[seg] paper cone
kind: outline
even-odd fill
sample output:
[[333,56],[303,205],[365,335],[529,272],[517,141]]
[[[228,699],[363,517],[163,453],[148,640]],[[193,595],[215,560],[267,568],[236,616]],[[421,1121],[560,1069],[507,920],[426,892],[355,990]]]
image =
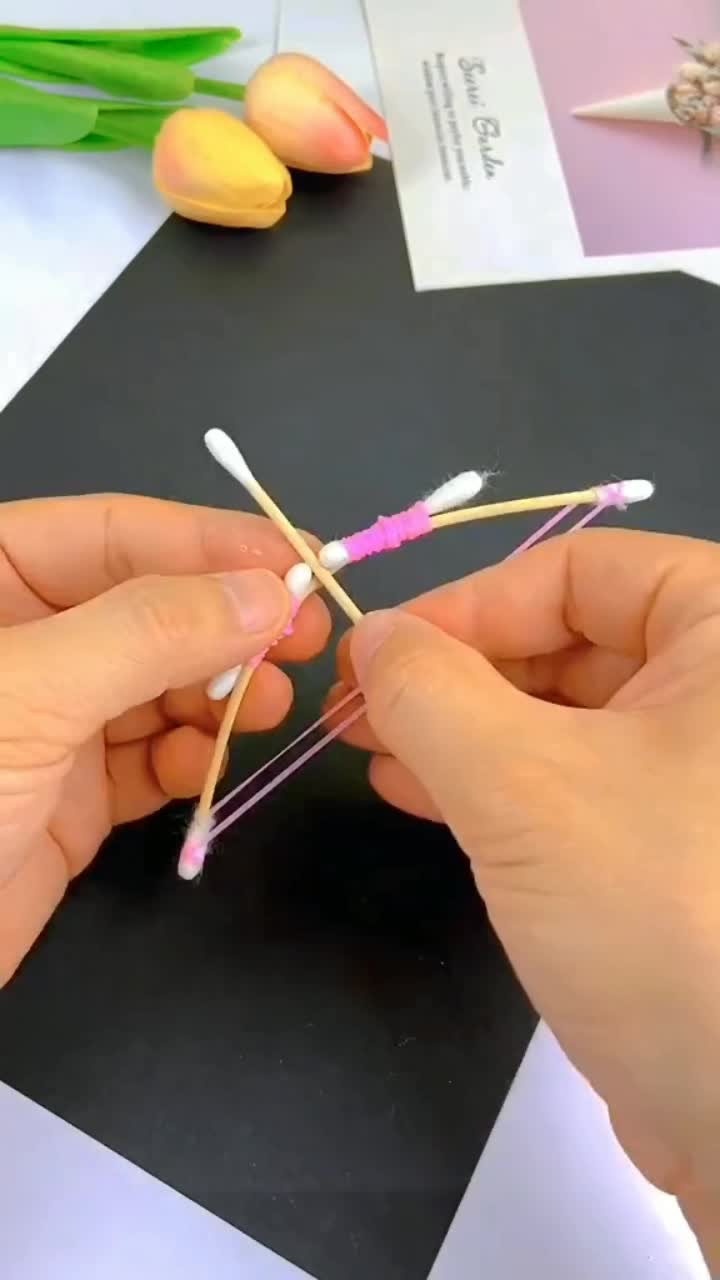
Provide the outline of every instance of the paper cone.
[[681,124],[669,105],[666,90],[659,89],[620,98],[612,99],[574,109],[572,113],[575,117],[637,122]]

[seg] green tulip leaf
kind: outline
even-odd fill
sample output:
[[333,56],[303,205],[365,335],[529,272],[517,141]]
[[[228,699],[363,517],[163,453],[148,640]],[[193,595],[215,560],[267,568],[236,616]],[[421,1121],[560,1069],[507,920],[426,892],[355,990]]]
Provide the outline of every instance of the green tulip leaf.
[[4,58],[0,58],[0,75],[11,75],[20,79],[37,81],[43,83],[66,84],[72,81],[70,77],[33,70]]
[[99,45],[86,45],[26,39],[10,40],[0,35],[0,57],[33,70],[52,72],[91,85],[106,92],[155,101],[179,101],[188,97],[194,90],[194,74],[188,67],[134,53],[106,49]]
[[121,50],[134,51],[159,60],[177,61],[189,66],[212,58],[224,52],[242,37],[238,29],[229,28],[176,34],[167,39],[157,38],[128,43],[124,39],[116,38],[111,43],[111,47]]
[[55,96],[0,78],[0,147],[57,147],[78,142],[94,129],[98,118],[98,106],[83,98],[60,100]]
[[[206,59],[224,51],[242,38],[242,33],[237,27],[195,27],[148,29],[45,29],[0,25],[0,39],[24,40],[92,45],[98,45],[178,60],[187,63]],[[187,56],[189,50],[193,57]]]

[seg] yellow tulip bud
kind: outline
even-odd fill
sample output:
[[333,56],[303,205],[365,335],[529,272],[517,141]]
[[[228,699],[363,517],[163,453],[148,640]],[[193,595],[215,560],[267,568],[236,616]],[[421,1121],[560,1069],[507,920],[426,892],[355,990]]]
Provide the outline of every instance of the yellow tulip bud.
[[346,84],[315,59],[299,54],[278,54],[262,64],[252,77],[245,90],[245,119],[250,126],[287,165],[299,169],[335,174],[365,171],[372,166],[371,141],[375,138],[386,141],[388,136],[384,120]]
[[181,109],[171,115],[162,126],[155,144],[153,162],[154,182],[159,193],[175,212],[191,220],[231,227],[268,228],[280,220],[285,213],[292,186],[288,171],[263,140],[245,124],[229,113],[213,109]]

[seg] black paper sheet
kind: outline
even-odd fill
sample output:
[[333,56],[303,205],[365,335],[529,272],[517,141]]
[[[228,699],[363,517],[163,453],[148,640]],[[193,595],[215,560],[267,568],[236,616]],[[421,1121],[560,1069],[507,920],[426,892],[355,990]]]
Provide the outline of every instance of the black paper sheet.
[[[176,882],[173,869],[187,814],[180,808],[116,834],[70,896],[16,979],[0,998],[0,1074],[10,1084],[323,1280],[425,1280],[516,1071],[535,1022],[486,920],[463,858],[443,831],[393,814],[368,793],[363,760],[337,745],[226,835],[196,888]],[[658,499],[623,518],[631,524],[717,537],[718,411],[716,357],[720,335],[720,292],[688,278],[671,276],[417,295],[412,290],[391,173],[384,164],[361,180],[301,180],[285,224],[269,234],[228,233],[170,220],[2,416],[2,498],[120,489],[215,505],[247,505],[243,494],[205,453],[201,436],[211,424],[233,433],[256,473],[296,521],[330,538],[411,502],[457,469],[494,467],[498,497],[640,475],[658,481]],[[347,572],[346,583],[363,608],[387,604],[491,562],[511,550],[534,525],[519,519],[452,531]],[[241,777],[314,717],[333,670],[330,656],[297,673],[298,707],[280,733],[236,746],[233,776]]]

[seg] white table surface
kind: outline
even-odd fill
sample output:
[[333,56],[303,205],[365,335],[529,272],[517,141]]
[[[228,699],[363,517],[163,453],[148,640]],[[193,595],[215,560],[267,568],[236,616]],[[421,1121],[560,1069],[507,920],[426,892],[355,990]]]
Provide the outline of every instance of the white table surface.
[[[648,1186],[625,1159],[612,1134],[604,1107],[572,1068],[547,1030],[542,1027],[535,1037],[432,1272],[432,1280],[705,1280],[709,1274],[675,1203]],[[172,1274],[182,1279],[250,1275],[255,1280],[302,1280],[301,1272],[64,1123],[0,1084],[0,1250],[3,1280],[132,1276],[137,1280]],[[165,216],[148,177],[148,157],[132,154],[77,156],[0,152],[0,343],[0,409],[12,398],[153,234]],[[242,25],[248,39],[224,59],[226,72],[242,78],[273,49],[275,43],[322,57],[375,104],[380,101],[359,0],[284,0],[279,25],[272,0],[205,0],[202,22]],[[62,0],[64,25],[164,25],[171,19],[164,0]],[[21,22],[48,26],[59,21],[57,0],[24,0]],[[173,0],[172,24],[198,22],[198,0]],[[88,1221],[102,1224],[103,1232],[88,1231]]]

